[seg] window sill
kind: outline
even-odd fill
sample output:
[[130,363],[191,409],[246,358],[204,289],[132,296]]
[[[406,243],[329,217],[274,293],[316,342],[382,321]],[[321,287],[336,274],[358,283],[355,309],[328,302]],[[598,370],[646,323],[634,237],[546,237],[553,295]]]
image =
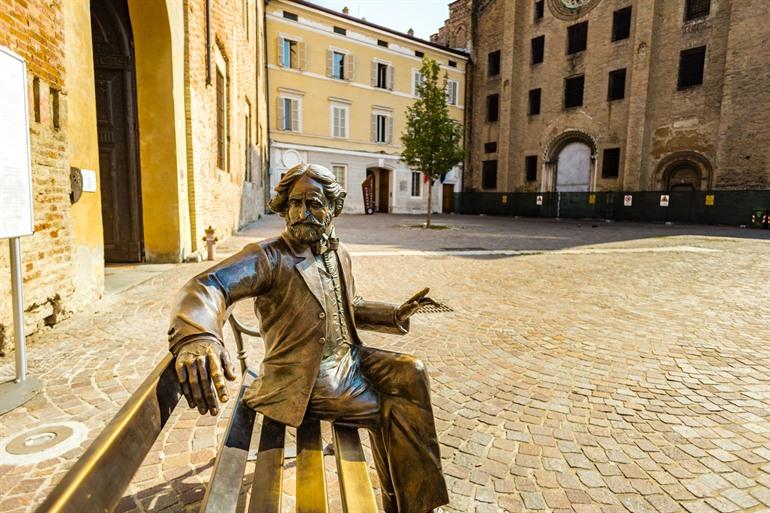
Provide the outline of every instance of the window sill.
[[703,87],[703,83],[699,83],[701,84],[697,84],[685,86],[677,86],[677,92],[689,92],[697,90]]

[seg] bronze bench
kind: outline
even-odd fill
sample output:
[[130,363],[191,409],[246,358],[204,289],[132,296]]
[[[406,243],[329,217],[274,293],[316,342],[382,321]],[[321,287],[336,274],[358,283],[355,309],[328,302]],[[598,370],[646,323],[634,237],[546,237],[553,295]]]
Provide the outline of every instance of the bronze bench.
[[[54,513],[114,512],[133,477],[160,434],[181,397],[181,392],[173,364],[173,357],[169,352],[157,366],[38,508],[37,513]],[[241,499],[241,490],[253,429],[260,429],[255,468],[248,507],[248,513],[278,513],[281,509],[282,483],[284,460],[285,426],[264,417],[261,423],[255,422],[257,414],[240,402],[244,391],[258,374],[247,367],[242,334],[259,336],[258,332],[244,327],[231,315],[229,319],[235,336],[243,379],[227,429],[224,433],[200,510],[206,513],[227,513],[245,510],[246,503]],[[351,426],[332,425],[343,510],[348,513],[374,513],[378,511],[366,462],[357,429]],[[296,484],[296,512],[301,513],[319,513],[328,511],[328,505],[320,422],[308,421],[297,429]]]

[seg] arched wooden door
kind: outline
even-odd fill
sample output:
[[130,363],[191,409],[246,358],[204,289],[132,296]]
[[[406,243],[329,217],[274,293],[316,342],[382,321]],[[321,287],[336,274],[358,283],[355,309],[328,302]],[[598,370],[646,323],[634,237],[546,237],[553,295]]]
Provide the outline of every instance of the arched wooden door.
[[105,262],[143,262],[143,248],[140,171],[139,171],[135,68],[132,32],[129,16],[127,0],[91,0],[91,12],[100,172],[100,185],[104,239]]

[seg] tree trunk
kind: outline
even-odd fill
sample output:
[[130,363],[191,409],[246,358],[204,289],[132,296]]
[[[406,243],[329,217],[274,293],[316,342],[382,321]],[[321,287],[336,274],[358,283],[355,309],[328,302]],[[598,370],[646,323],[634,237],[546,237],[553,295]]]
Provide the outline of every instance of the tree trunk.
[[432,204],[432,184],[433,180],[429,177],[428,186],[428,200],[427,219],[426,228],[429,229],[431,228]]

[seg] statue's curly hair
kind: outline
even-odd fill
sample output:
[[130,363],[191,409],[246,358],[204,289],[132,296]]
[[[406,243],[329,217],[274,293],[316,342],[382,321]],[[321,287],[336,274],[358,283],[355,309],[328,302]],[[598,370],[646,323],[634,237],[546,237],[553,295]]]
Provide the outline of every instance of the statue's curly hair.
[[290,191],[295,182],[304,176],[314,179],[322,185],[326,198],[333,207],[333,216],[338,216],[342,211],[346,195],[346,191],[341,187],[333,173],[323,166],[312,164],[300,164],[286,171],[275,189],[276,195],[269,203],[269,207],[275,212],[281,216],[285,216],[288,208],[288,201]]

